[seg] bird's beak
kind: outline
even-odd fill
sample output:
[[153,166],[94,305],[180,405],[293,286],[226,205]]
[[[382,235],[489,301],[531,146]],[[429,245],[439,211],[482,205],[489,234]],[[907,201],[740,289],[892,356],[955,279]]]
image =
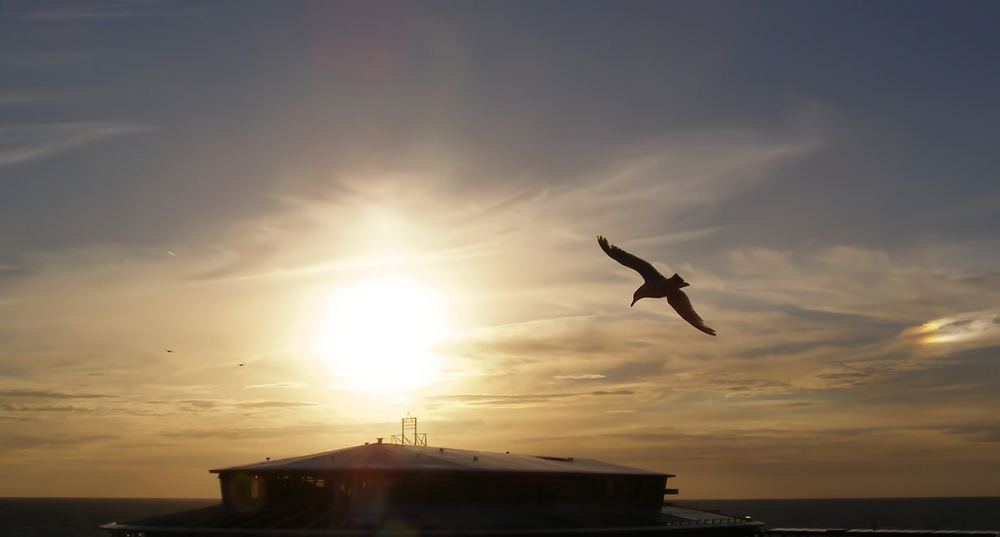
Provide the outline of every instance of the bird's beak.
[[639,299],[633,299],[632,304],[631,302],[630,307],[634,306],[634,305],[637,301]]

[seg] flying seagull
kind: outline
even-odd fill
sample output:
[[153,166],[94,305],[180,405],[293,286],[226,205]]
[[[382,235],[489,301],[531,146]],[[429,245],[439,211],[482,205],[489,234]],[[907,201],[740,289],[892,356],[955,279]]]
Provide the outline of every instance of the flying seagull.
[[633,294],[632,307],[639,300],[643,298],[659,298],[666,297],[669,303],[682,318],[699,330],[714,337],[717,331],[705,325],[703,321],[693,308],[689,298],[681,289],[689,285],[676,273],[669,278],[665,277],[648,262],[613,245],[609,244],[608,240],[602,236],[598,236],[598,243],[607,255],[621,264],[638,272],[646,280]]

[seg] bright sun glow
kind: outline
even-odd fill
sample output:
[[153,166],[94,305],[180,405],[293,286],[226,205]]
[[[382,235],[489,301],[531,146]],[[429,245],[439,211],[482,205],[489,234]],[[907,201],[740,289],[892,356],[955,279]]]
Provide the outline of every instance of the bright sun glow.
[[326,310],[317,328],[316,351],[330,370],[334,387],[358,390],[386,389],[397,390],[424,386],[436,380],[440,372],[441,360],[434,352],[434,346],[447,336],[445,305],[441,295],[432,289],[406,278],[377,278],[335,289],[325,306]]

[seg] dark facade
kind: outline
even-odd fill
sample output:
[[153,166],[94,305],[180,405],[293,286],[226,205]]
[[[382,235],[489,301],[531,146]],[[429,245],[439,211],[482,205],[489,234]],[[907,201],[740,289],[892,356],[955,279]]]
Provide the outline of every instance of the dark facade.
[[369,535],[401,532],[408,535],[534,535],[628,534],[695,533],[702,535],[744,535],[758,532],[759,524],[708,514],[703,522],[669,514],[663,502],[667,479],[673,476],[590,460],[531,456],[375,443],[326,453],[213,470],[219,477],[222,502],[217,506],[126,524],[104,525],[115,537],[185,535],[231,535],[279,537],[285,535]]
[[414,508],[448,505],[455,509],[478,506],[503,507],[514,509],[530,507],[536,510],[556,510],[564,516],[574,512],[576,519],[592,522],[623,520],[646,523],[659,519],[666,477],[653,475],[535,474],[526,472],[412,471],[395,470],[286,472],[281,470],[252,473],[245,471],[219,472],[224,505],[239,509],[269,507],[325,505],[332,506],[337,516],[336,527],[347,527],[353,524],[348,514],[363,511],[363,506],[406,506]]

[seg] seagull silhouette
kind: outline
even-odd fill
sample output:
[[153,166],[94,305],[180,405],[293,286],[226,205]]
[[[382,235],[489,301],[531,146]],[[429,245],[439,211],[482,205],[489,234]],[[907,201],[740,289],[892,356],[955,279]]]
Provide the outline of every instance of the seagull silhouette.
[[666,297],[668,302],[681,317],[699,330],[712,336],[716,336],[716,331],[705,325],[703,321],[693,308],[689,298],[681,289],[689,285],[676,273],[669,278],[665,277],[648,262],[609,243],[605,237],[597,236],[598,242],[602,249],[607,255],[621,264],[638,272],[645,281],[634,293],[631,305],[643,298],[659,298]]

